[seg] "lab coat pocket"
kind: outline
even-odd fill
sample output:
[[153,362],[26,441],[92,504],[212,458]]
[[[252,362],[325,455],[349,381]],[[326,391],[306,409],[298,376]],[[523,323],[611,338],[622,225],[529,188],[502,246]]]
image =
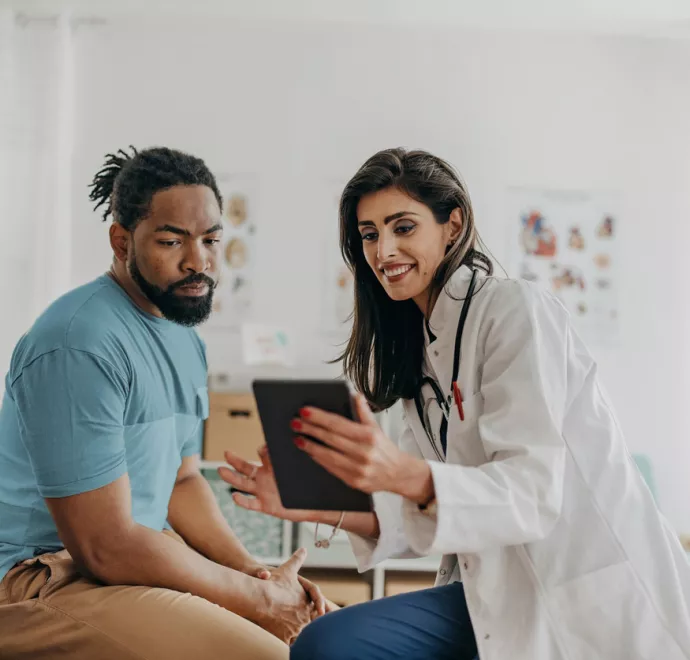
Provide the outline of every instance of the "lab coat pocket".
[[483,396],[480,391],[465,399],[462,404],[464,420],[461,420],[456,406],[455,409],[459,424],[461,425],[461,432],[466,429],[476,425],[478,416],[483,412],[484,400]]
[[480,391],[463,401],[463,419],[461,419],[457,407],[453,405],[450,421],[448,439],[447,462],[475,467],[484,464],[487,459],[481,440],[478,423],[484,407],[484,400]]
[[590,660],[595,657],[611,660],[683,660],[685,656],[662,622],[651,599],[640,582],[630,563],[626,561],[597,570],[553,588],[547,592],[547,606],[551,611],[551,619],[555,626],[561,629],[561,636],[570,660]]

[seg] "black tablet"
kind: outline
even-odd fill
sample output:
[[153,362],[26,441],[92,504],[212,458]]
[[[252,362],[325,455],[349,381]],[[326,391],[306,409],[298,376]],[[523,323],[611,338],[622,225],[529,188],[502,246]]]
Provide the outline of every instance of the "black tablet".
[[294,445],[296,434],[290,427],[290,422],[299,416],[299,410],[306,405],[354,419],[351,394],[346,382],[337,380],[272,380],[262,379],[253,381],[253,389],[266,442],[271,458],[282,503],[286,509],[297,509],[368,512],[373,510],[372,499],[370,495],[350,487],[319,465],[307,454]]

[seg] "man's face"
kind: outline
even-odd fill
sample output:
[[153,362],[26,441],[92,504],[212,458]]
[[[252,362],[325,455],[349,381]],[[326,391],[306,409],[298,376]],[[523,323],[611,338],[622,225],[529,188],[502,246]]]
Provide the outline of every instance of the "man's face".
[[222,235],[221,211],[213,191],[205,186],[176,186],[153,195],[148,215],[135,227],[127,259],[129,273],[142,292],[160,311],[165,318],[186,326],[195,326],[206,320],[211,313],[213,292],[218,282],[220,263],[220,243]]

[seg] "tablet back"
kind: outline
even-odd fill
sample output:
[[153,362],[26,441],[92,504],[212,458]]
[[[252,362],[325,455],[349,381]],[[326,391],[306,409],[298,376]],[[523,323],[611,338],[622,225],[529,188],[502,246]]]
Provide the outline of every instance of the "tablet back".
[[305,406],[315,407],[353,419],[350,391],[345,382],[336,380],[311,381],[301,380],[271,380],[263,379],[253,381],[253,389],[264,434],[271,458],[282,503],[286,509],[300,509],[344,511],[371,511],[373,507],[370,496],[347,485],[320,466],[307,454],[294,445],[296,435],[289,423],[299,416],[299,410]]

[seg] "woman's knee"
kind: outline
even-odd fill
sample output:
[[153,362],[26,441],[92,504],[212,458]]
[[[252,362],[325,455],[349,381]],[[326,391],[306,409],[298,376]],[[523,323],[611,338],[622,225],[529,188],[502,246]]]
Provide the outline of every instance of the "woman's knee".
[[347,640],[348,628],[339,611],[326,615],[314,621],[305,628],[291,647],[290,654],[290,660],[313,660],[317,659],[342,660],[353,657],[352,655],[345,655],[346,650],[351,650]]

